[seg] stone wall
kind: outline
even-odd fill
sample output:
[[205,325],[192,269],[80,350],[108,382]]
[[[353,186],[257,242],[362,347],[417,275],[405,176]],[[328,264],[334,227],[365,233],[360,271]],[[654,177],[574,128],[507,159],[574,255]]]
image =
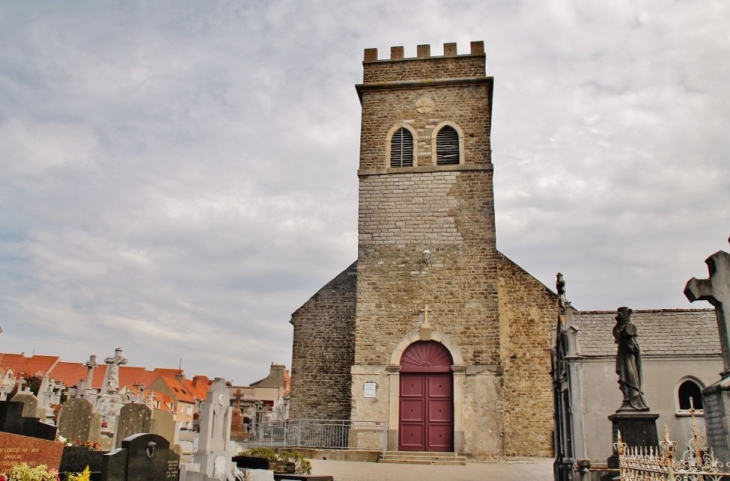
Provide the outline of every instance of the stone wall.
[[350,370],[353,363],[355,303],[355,297],[357,281],[357,262],[353,264],[326,285],[292,315],[291,323],[294,327],[292,363],[292,387],[290,403],[290,419],[349,419],[351,394]]
[[[432,144],[433,131],[444,122],[450,122],[463,131],[464,165],[482,165],[491,163],[491,149],[489,137],[490,121],[491,82],[480,83],[467,83],[439,86],[432,86],[427,83],[417,84],[408,89],[402,88],[390,90],[362,90],[361,95],[362,111],[361,128],[360,173],[383,171],[389,167],[388,150],[388,133],[395,125],[406,124],[415,130],[414,143],[417,152],[416,167],[436,167],[433,159]],[[423,98],[429,98],[433,103],[433,110],[421,113],[417,109],[417,101]],[[452,171],[454,166],[442,166]]]
[[[467,364],[499,365],[499,328],[497,298],[497,252],[495,246],[491,170],[479,170],[366,176],[361,178],[356,343],[355,363],[359,365],[387,365],[396,346],[405,336],[420,326],[424,315],[421,311],[427,303],[430,310],[429,321],[433,329],[447,335],[458,345]],[[428,265],[424,262],[422,252],[427,249],[432,253]]]
[[509,456],[552,456],[553,406],[550,372],[550,348],[551,330],[557,321],[558,309],[557,296],[529,274],[505,256],[500,254],[499,265],[499,295],[501,338],[501,353],[504,382],[505,429],[505,454]]
[[404,52],[403,47],[391,47],[390,59],[379,60],[377,49],[366,49],[363,65],[364,73],[363,78],[365,83],[420,81],[426,79],[441,79],[470,78],[484,76],[485,68],[485,58],[483,42],[472,42],[470,54],[457,56],[456,44],[448,43],[444,45],[444,56],[430,56],[430,45],[418,45],[418,58],[404,58]]

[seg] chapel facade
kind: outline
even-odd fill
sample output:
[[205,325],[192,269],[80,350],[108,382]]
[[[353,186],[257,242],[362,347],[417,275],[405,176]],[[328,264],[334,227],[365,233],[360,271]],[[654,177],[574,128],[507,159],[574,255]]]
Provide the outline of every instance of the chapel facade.
[[[553,433],[550,364],[550,334],[558,304],[556,295],[496,249],[491,137],[493,78],[485,75],[484,42],[471,42],[471,53],[459,55],[455,44],[444,44],[444,56],[431,56],[429,44],[417,46],[417,58],[404,58],[403,47],[391,47],[390,59],[379,59],[377,49],[365,49],[363,82],[356,87],[362,108],[359,180],[358,259],[313,296],[291,316],[294,330],[290,419],[334,419],[387,422],[387,449],[393,451],[446,451],[475,457],[552,455]],[[358,442],[355,429],[350,442]]]

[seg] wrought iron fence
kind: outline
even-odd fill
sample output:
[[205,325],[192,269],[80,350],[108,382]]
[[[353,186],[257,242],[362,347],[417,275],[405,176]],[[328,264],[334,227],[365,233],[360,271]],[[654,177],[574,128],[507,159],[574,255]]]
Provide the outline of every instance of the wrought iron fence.
[[242,444],[251,447],[309,448],[316,449],[360,449],[385,451],[387,431],[386,424],[382,422],[372,421],[326,420],[289,420],[258,424]]
[[627,481],[719,481],[730,475],[722,463],[715,459],[711,448],[707,447],[704,436],[699,435],[693,414],[692,419],[692,435],[687,444],[686,450],[681,454],[677,452],[677,443],[671,440],[668,428],[665,426],[664,438],[658,447],[629,447],[622,441],[620,431],[618,435],[618,441],[613,445],[619,457],[620,479]]

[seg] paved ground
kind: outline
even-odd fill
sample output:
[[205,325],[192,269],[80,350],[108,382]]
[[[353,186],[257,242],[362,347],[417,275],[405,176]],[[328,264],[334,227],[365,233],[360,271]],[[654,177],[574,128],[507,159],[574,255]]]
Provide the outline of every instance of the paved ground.
[[502,481],[553,481],[552,466],[553,458],[520,458],[502,462],[469,463],[465,466],[447,466],[384,464],[364,462],[336,461],[315,459],[311,460],[313,469],[311,474],[333,475],[335,481],[483,481],[492,479]]

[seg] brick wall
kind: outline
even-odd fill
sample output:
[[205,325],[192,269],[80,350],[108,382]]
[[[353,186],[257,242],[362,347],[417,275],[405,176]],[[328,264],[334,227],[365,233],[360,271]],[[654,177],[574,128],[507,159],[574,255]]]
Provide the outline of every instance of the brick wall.
[[294,327],[292,363],[292,388],[290,402],[290,418],[295,419],[349,419],[350,415],[351,388],[350,371],[353,361],[353,351],[357,263],[354,263],[319,291],[292,315],[291,323]]
[[550,372],[550,348],[551,330],[557,321],[558,309],[557,296],[511,260],[500,253],[499,260],[499,298],[501,337],[501,352],[504,381],[505,431],[505,454],[509,456],[552,456],[553,406]]

